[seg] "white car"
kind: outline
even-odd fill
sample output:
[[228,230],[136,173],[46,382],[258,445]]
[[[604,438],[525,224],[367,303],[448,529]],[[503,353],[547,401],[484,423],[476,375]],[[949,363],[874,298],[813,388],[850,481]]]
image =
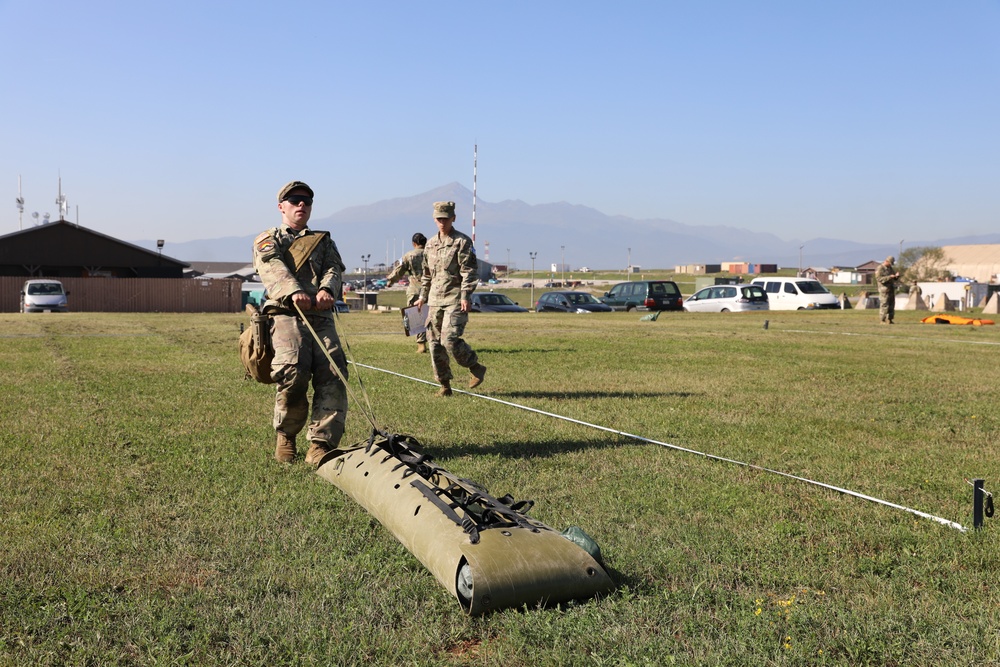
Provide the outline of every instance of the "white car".
[[20,302],[20,313],[43,312],[68,312],[68,293],[60,281],[48,279],[34,279],[26,281],[21,291]]
[[759,286],[767,292],[771,310],[794,310],[837,309],[841,307],[838,298],[830,292],[818,280],[806,278],[774,277],[760,277],[752,280],[751,284]]
[[738,312],[761,311],[769,310],[768,296],[759,285],[716,285],[703,288],[683,301],[683,309],[688,312]]

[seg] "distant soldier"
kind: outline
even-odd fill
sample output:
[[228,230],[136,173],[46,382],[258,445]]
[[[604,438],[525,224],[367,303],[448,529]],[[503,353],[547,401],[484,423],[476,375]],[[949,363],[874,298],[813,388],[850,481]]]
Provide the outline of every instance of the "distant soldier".
[[888,256],[875,271],[875,279],[879,293],[880,305],[879,312],[881,324],[893,324],[895,304],[895,291],[900,274],[894,269],[894,256]]
[[[347,379],[347,365],[334,324],[332,310],[341,293],[344,265],[336,245],[326,232],[315,232],[306,226],[311,215],[314,192],[302,181],[292,181],[278,192],[278,208],[282,216],[282,224],[263,232],[254,240],[253,255],[254,266],[266,288],[268,298],[262,310],[271,316],[271,338],[274,349],[271,376],[277,385],[273,421],[276,432],[275,458],[280,462],[292,462],[296,457],[296,436],[308,424],[309,447],[305,462],[316,466],[327,452],[335,450],[344,433],[348,405],[346,389],[323,352],[330,352],[343,379]],[[303,312],[322,342],[317,342],[296,307]],[[307,393],[311,379],[314,391],[311,415]]]
[[[412,237],[413,250],[403,255],[399,264],[387,277],[387,286],[391,286],[404,276],[409,276],[409,281],[407,289],[407,306],[413,306],[419,299],[421,287],[421,281],[425,259],[424,251],[427,241],[426,237],[421,233],[417,232]],[[423,353],[427,352],[426,343],[426,330],[416,334],[417,353]]]
[[426,243],[424,268],[421,281],[421,291],[416,305],[428,304],[430,310],[427,322],[429,346],[434,374],[441,387],[438,396],[450,396],[452,375],[449,360],[449,352],[459,365],[469,369],[472,376],[469,382],[470,389],[480,385],[484,379],[487,368],[478,362],[478,355],[462,338],[471,306],[470,298],[478,283],[478,263],[472,241],[468,236],[454,229],[455,202],[443,201],[434,203],[433,213],[439,232]]

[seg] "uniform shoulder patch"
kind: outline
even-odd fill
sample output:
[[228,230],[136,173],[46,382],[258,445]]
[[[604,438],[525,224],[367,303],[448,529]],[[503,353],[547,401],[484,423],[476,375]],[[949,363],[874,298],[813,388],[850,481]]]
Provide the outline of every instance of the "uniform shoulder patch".
[[276,246],[276,242],[270,232],[264,232],[257,237],[254,241],[254,246],[255,250],[258,254],[262,254],[270,252],[274,250]]

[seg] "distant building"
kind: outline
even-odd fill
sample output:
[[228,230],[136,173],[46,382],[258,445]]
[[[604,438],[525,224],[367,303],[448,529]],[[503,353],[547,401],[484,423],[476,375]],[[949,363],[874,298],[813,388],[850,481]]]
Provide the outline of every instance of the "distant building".
[[19,291],[26,278],[41,277],[60,279],[69,294],[69,309],[74,312],[236,312],[241,309],[240,280],[185,279],[186,263],[60,219],[0,237],[0,312],[15,312],[19,307]]
[[881,262],[882,261],[871,260],[855,267],[855,270],[863,276],[863,284],[872,284],[874,280],[874,274]]
[[979,244],[975,245],[964,245],[942,246],[941,248],[945,256],[945,268],[950,271],[952,275],[968,278],[981,283],[1000,282],[997,277],[1000,272],[1000,244]]
[[832,271],[825,267],[809,267],[802,272],[803,276],[810,279],[816,280],[827,285],[832,282]]
[[228,278],[239,278],[246,281],[251,279],[256,273],[252,263],[240,262],[196,261],[192,261],[184,272],[185,277]]
[[723,262],[718,264],[700,264],[678,265],[674,267],[674,272],[679,273],[693,275],[701,275],[725,272],[735,275],[739,275],[763,273],[777,273],[777,264],[764,264],[748,262]]
[[189,264],[60,219],[61,220],[37,226],[0,237],[0,276],[51,277],[181,278]]
[[833,267],[831,270],[831,284],[848,285],[868,284],[871,278],[871,274],[865,274],[859,271],[854,267]]

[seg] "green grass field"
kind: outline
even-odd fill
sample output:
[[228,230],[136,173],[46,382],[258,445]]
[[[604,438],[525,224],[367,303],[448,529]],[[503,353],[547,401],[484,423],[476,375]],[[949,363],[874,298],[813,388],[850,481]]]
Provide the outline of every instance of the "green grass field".
[[[1000,518],[987,519],[983,530],[972,531],[972,478],[984,478],[987,491],[1000,491],[1000,462],[997,457],[1000,328],[920,325],[918,312],[899,313],[894,327],[879,326],[872,310],[708,315],[665,313],[652,323],[636,315],[473,315],[466,336],[489,368],[483,394],[681,447],[841,487],[971,527],[964,533],[915,514],[770,473],[609,433],[464,395],[439,400],[430,386],[352,366],[352,387],[360,376],[381,426],[416,436],[440,464],[501,494],[537,501],[530,515],[558,529],[577,524],[598,540],[619,588],[607,597],[557,608],[513,609],[471,619],[413,556],[360,507],[301,463],[281,466],[273,461],[272,388],[244,381],[235,346],[243,315],[93,314],[0,315],[0,373],[3,389],[0,459],[0,665],[983,665],[1000,663]],[[356,361],[429,381],[430,363],[401,332],[398,313],[350,313],[340,322]],[[370,427],[355,408],[348,419],[348,442],[365,439]]]

